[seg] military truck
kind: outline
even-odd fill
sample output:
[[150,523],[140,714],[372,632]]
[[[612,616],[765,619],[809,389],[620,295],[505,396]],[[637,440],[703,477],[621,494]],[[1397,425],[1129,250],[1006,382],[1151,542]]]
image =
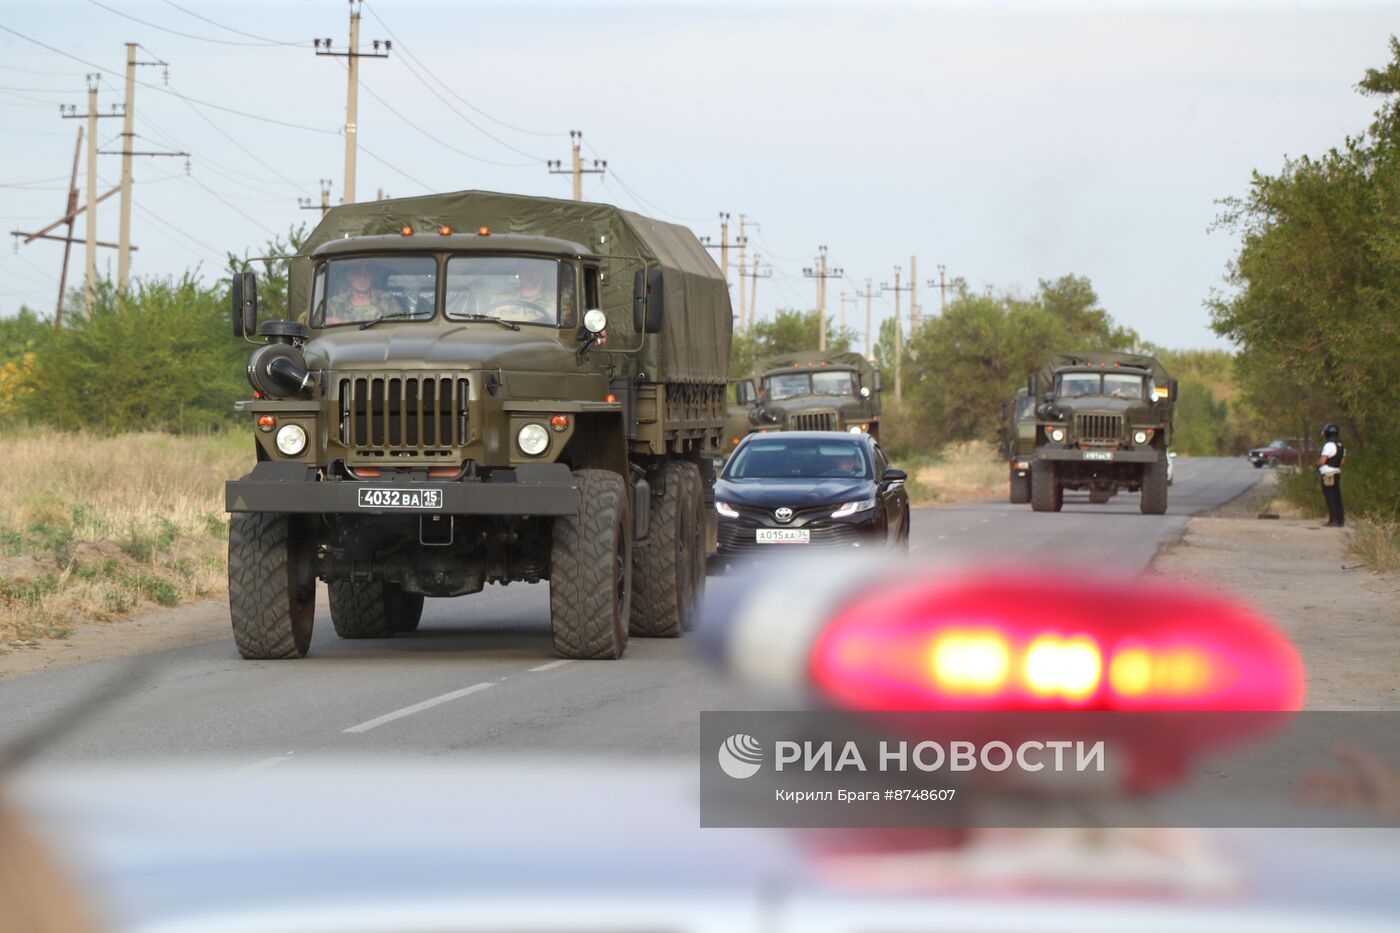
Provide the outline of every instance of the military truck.
[[723,432],[722,453],[725,457],[736,447],[742,438],[753,430],[750,418],[756,393],[752,379],[729,379],[725,426]]
[[1056,355],[1028,378],[1027,395],[1038,400],[1030,481],[1030,502],[1035,511],[1060,511],[1065,489],[1089,490],[1090,502],[1103,504],[1120,489],[1141,492],[1140,510],[1150,515],[1166,512],[1168,495],[1167,449],[1171,439],[1173,406],[1177,396],[1177,384],[1155,358],[1145,355],[1100,351]]
[[1030,467],[1035,448],[1036,426],[1034,398],[1029,395],[1026,387],[1022,387],[1014,398],[1003,403],[1003,419],[1009,468],[1009,501],[1014,504],[1024,504],[1030,501],[1031,493]]
[[692,624],[714,538],[713,463],[721,438],[732,318],[725,280],[708,252],[688,229],[603,204],[468,191],[332,207],[290,263],[289,306],[299,319],[257,322],[256,282],[251,271],[233,276],[233,331],[259,344],[247,366],[254,399],[237,404],[253,431],[257,463],[245,477],[227,483],[230,606],[235,643],[245,659],[304,657],[310,642],[316,579],[328,583],[331,623],[343,638],[386,638],[417,628],[425,598],[469,595],[492,583],[549,581],[553,647],[563,658],[617,658],[631,635],[676,637]]
[[811,351],[770,356],[756,361],[753,378],[739,382],[737,398],[753,401],[748,414],[750,431],[817,430],[868,433],[878,439],[880,412],[881,372],[859,353],[835,353]]

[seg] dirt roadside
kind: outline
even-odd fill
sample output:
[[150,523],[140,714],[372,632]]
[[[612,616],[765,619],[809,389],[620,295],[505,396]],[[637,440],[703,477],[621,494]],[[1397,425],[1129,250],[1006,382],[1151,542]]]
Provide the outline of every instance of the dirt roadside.
[[[1293,642],[1303,658],[1308,686],[1305,707],[1317,710],[1400,709],[1400,574],[1374,574],[1345,556],[1345,532],[1319,526],[1318,520],[1291,517],[1288,508],[1273,503],[1274,477],[1267,477],[1248,493],[1212,512],[1190,518],[1183,539],[1161,552],[1152,565],[1152,574],[1185,580],[1241,600],[1275,623]],[[1261,511],[1282,515],[1277,520],[1258,519]]]

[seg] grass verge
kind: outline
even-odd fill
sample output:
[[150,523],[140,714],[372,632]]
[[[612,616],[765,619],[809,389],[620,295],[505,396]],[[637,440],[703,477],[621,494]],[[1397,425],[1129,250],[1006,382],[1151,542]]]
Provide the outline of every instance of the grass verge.
[[1008,487],[1008,468],[1006,460],[993,445],[982,442],[963,442],[947,446],[932,457],[916,458],[905,467],[911,475],[907,487],[914,507],[984,500],[1007,496]]
[[1368,519],[1348,523],[1349,531],[1347,547],[1347,554],[1375,572],[1386,573],[1400,572],[1400,523]]
[[251,458],[247,436],[225,433],[197,436],[134,433],[111,437],[12,428],[0,431],[5,468],[0,474],[0,651],[39,639],[66,637],[75,622],[122,619],[153,605],[173,606],[189,599],[218,595],[225,591],[227,520],[222,508],[222,482],[246,471]]

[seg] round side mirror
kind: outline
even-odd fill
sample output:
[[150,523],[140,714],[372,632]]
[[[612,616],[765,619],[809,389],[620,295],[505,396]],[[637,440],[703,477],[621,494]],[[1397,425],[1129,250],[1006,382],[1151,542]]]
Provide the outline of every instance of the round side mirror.
[[871,394],[869,387],[862,386],[859,391],[860,397],[864,399],[869,398]]
[[607,320],[605,313],[600,309],[591,309],[586,312],[583,319],[584,326],[587,331],[592,334],[599,334],[606,328]]

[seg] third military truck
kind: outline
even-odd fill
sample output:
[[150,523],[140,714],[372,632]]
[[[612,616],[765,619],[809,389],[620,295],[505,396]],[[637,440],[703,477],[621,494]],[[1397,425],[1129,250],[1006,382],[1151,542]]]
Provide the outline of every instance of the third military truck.
[[843,352],[808,351],[770,356],[756,361],[753,377],[734,381],[727,442],[736,445],[740,432],[799,430],[834,431],[869,434],[879,439],[881,371],[859,353]]
[[1173,407],[1178,386],[1156,359],[1147,355],[1100,351],[1056,355],[1028,378],[1027,396],[1036,400],[1033,453],[1030,466],[1030,500],[1034,511],[1060,511],[1065,490],[1088,490],[1090,503],[1106,503],[1118,490],[1141,491],[1140,510],[1146,514],[1163,514],[1167,508],[1169,478],[1167,449],[1171,440]]
[[713,465],[723,426],[732,316],[725,281],[707,251],[688,229],[601,204],[471,191],[332,207],[290,263],[288,320],[257,321],[256,283],[250,271],[233,276],[233,331],[257,343],[247,367],[254,399],[239,404],[252,432],[257,463],[245,477],[228,483],[230,605],[235,641],[244,658],[301,658],[310,643],[316,579],[328,583],[331,621],[343,638],[385,638],[417,628],[425,598],[473,594],[489,583],[549,581],[553,647],[565,658],[616,658],[631,635],[676,636],[691,624],[704,582],[705,555],[714,542]]

